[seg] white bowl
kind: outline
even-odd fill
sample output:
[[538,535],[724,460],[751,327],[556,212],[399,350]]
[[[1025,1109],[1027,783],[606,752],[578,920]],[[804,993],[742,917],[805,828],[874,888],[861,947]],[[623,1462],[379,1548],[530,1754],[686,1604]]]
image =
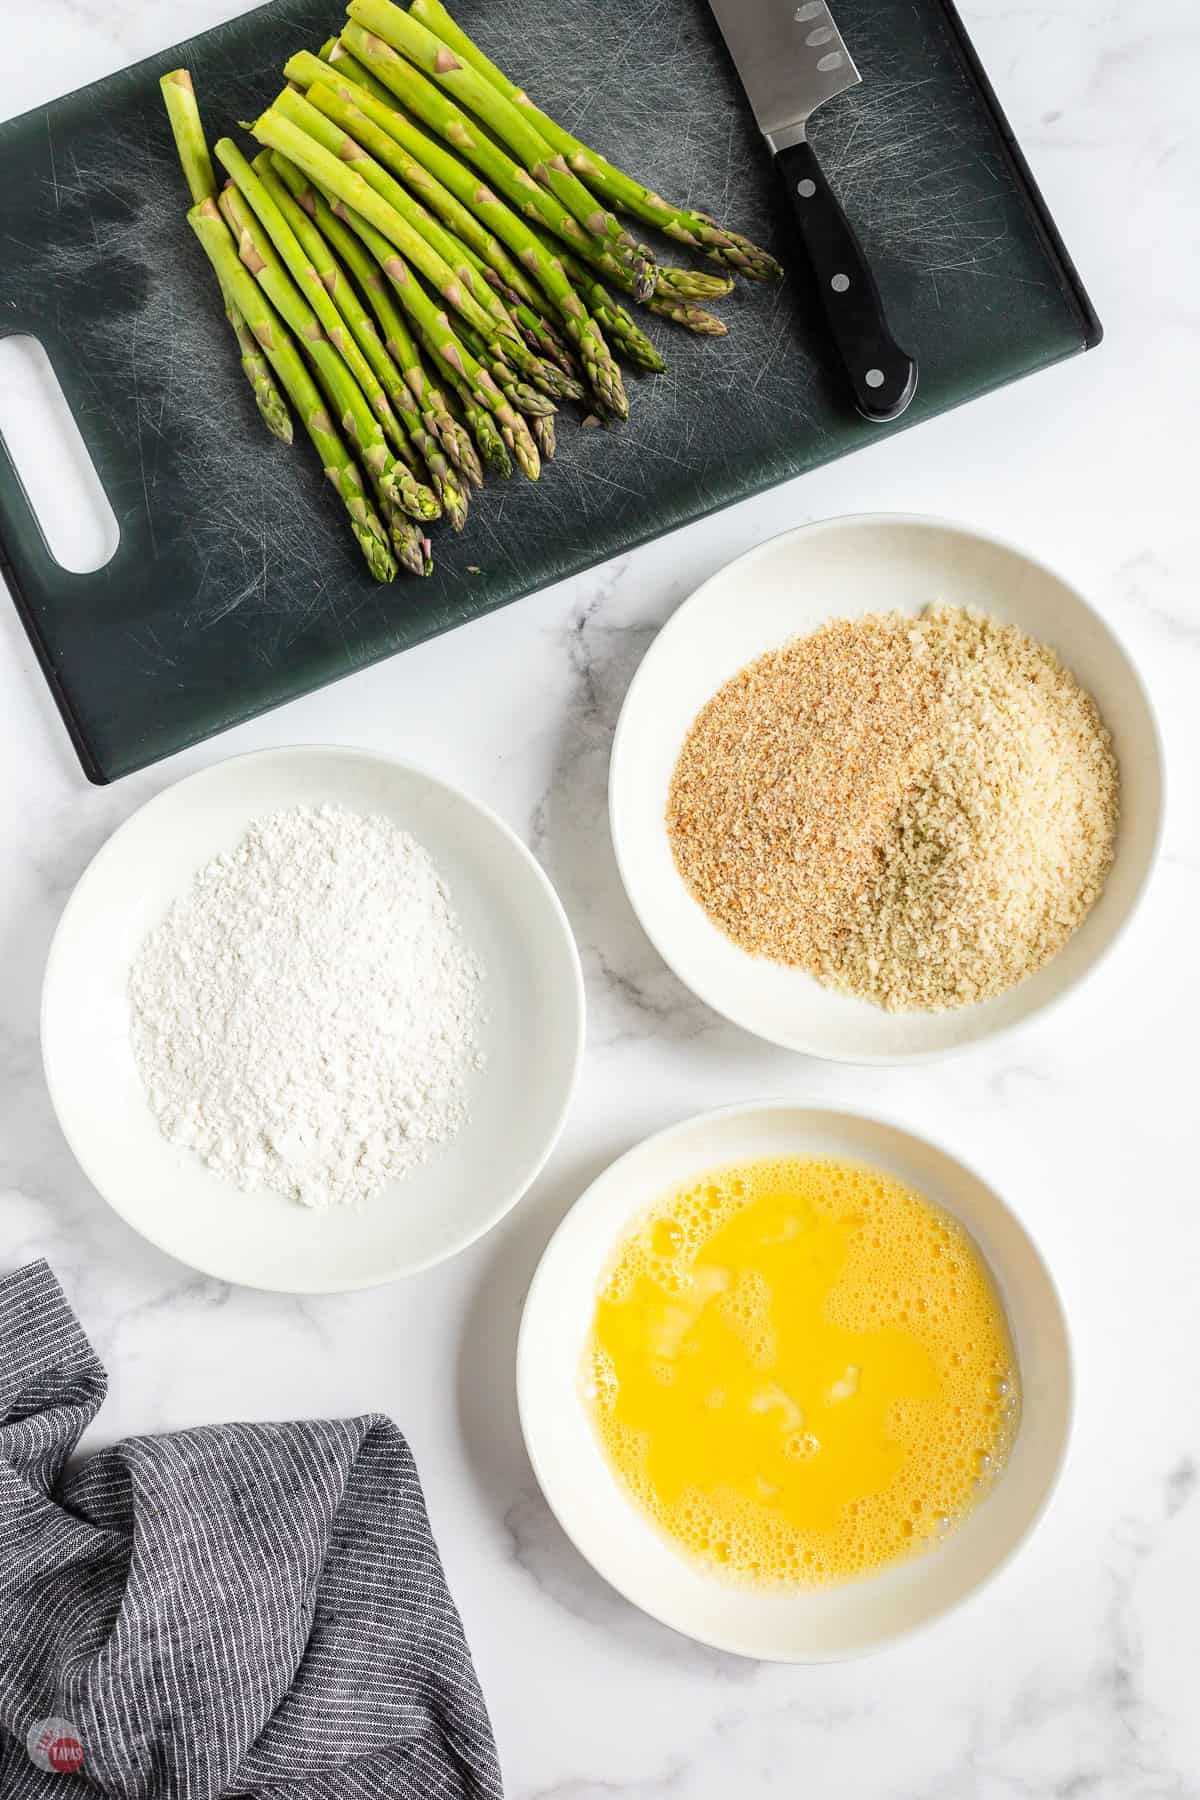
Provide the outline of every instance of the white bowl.
[[[654,641],[630,685],[614,738],[610,778],[610,819],[616,858],[630,901],[649,937],[672,970],[708,1005],[743,1028],[787,1048],[838,1061],[894,1063],[923,1061],[990,1038],[1032,1017],[1075,987],[1114,943],[1141,898],[1155,861],[1161,833],[1164,782],[1161,743],[1151,704],[1131,660],[1108,625],[1067,582],[1011,545],[952,524],[899,514],[838,518],[776,536],[718,572],[680,607]],[[1099,901],[1060,954],[1027,981],[988,1002],[943,1013],[892,1014],[824,987],[797,969],[748,955],[722,933],[691,895],[676,870],[664,822],[670,779],[687,731],[700,708],[723,683],[753,658],[832,619],[891,609],[916,613],[935,600],[978,607],[1053,647],[1095,699],[1111,732],[1120,767],[1122,815],[1113,869]]]
[[[1031,1533],[1055,1486],[1068,1443],[1072,1409],[1071,1358],[1065,1318],[1052,1278],[1025,1228],[995,1192],[951,1153],[882,1118],[781,1102],[759,1102],[700,1116],[648,1139],[610,1166],[576,1203],[550,1242],[529,1289],[518,1345],[518,1400],[526,1446],[547,1502],[581,1553],[625,1597],[670,1627],[723,1650],[765,1660],[820,1663],[866,1654],[939,1617],[993,1575]],[[579,1371],[598,1290],[619,1238],[641,1211],[677,1186],[727,1162],[786,1154],[828,1155],[875,1164],[910,1184],[963,1223],[990,1267],[1007,1313],[1020,1370],[1023,1410],[1009,1461],[991,1491],[957,1529],[926,1555],[871,1576],[826,1589],[758,1591],[725,1583],[682,1555],[634,1508],[612,1476],[579,1395]]]
[[[557,895],[533,856],[495,815],[459,791],[407,763],[347,747],[306,747],[262,752],[221,762],[164,791],[127,820],[95,857],[67,904],[52,944],[43,987],[42,1042],[48,1088],[64,1134],[88,1177],[118,1213],[153,1244],[209,1275],[246,1285],[295,1292],[329,1292],[374,1285],[437,1263],[472,1242],[507,1213],[540,1171],[562,1128],[579,1072],[584,1033],[584,991],[577,949]],[[235,844],[253,819],[278,808],[329,803],[385,815],[414,834],[444,873],[465,932],[487,966],[485,1064],[472,1089],[468,1124],[422,1167],[363,1206],[311,1210],[269,1191],[239,1192],[162,1136],[146,1098],[130,1047],[129,971],[142,940],[207,861]]]

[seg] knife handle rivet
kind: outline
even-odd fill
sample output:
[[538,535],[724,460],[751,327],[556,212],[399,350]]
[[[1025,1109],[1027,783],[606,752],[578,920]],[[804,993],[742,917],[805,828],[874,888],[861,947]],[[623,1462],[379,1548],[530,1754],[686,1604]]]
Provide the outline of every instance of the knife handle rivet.
[[804,198],[810,198],[816,193],[816,187],[814,182],[810,178],[805,178],[797,184],[797,193]]
[[830,285],[834,292],[843,293],[850,287],[850,279],[845,273],[836,273],[831,279]]
[[876,389],[883,385],[885,378],[884,373],[877,368],[871,368],[866,371],[864,379],[868,387]]

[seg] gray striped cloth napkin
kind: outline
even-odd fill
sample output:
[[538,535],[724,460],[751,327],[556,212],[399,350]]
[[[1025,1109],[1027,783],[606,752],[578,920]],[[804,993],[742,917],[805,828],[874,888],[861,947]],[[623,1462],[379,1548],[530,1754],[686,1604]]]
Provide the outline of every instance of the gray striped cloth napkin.
[[490,1726],[456,1609],[447,1591],[412,1456],[394,1424],[380,1416],[274,1425],[225,1425],[124,1441],[66,1470],[67,1460],[103,1400],[107,1379],[47,1265],[38,1261],[0,1282],[0,1800],[64,1800],[91,1792],[142,1800],[195,1800],[252,1796],[283,1800],[501,1800],[501,1784]]

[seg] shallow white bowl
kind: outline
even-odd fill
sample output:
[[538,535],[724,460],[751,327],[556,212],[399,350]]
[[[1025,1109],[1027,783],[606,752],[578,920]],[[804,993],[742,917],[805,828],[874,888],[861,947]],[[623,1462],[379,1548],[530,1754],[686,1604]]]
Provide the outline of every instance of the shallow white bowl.
[[[585,997],[578,953],[562,907],[543,870],[507,826],[478,802],[413,766],[368,751],[302,746],[228,759],[169,788],[127,820],[95,857],[70,898],[52,944],[43,990],[42,1045],[49,1091],[66,1138],[90,1180],[120,1215],[153,1244],[208,1274],[242,1284],[291,1292],[327,1292],[370,1286],[431,1266],[469,1244],[503,1217],[534,1180],[562,1129],[581,1063]],[[486,1068],[474,1079],[468,1124],[423,1167],[362,1206],[313,1211],[271,1192],[242,1193],[213,1175],[187,1150],[169,1144],[158,1130],[132,1057],[127,986],[131,963],[145,935],[210,858],[233,847],[254,817],[285,807],[328,803],[387,816],[415,835],[445,876],[465,932],[486,965]]]
[[[529,1290],[518,1345],[518,1399],[527,1449],[547,1501],[578,1549],[625,1597],[670,1627],[724,1650],[768,1661],[830,1662],[865,1654],[939,1617],[994,1574],[1032,1531],[1054,1488],[1066,1450],[1072,1413],[1072,1366],[1064,1313],[1050,1274],[1024,1227],[995,1192],[949,1152],[882,1118],[781,1102],[760,1102],[703,1115],[650,1138],[611,1165],[573,1207],[547,1247]],[[728,1585],[679,1554],[627,1500],[605,1461],[579,1395],[579,1370],[597,1293],[619,1239],[628,1225],[656,1199],[714,1167],[749,1158],[786,1154],[830,1155],[876,1165],[915,1187],[965,1225],[991,1269],[1007,1312],[1022,1379],[1022,1414],[1009,1462],[989,1494],[957,1530],[928,1554],[879,1574],[824,1590],[759,1591]]]
[[[1011,545],[942,521],[899,515],[862,515],[811,525],[773,538],[719,571],[679,608],[655,640],[630,685],[614,738],[609,790],[612,837],[622,880],[643,927],[670,968],[708,1005],[745,1029],[785,1047],[838,1061],[893,1064],[931,1059],[1010,1029],[1065,995],[1095,966],[1127,924],[1148,882],[1161,836],[1164,785],[1161,743],[1151,704],[1131,660],[1103,618],[1061,578]],[[915,614],[936,600],[978,607],[1053,647],[1096,701],[1113,736],[1122,781],[1122,817],[1113,869],[1100,900],[1062,952],[1028,981],[989,1002],[940,1014],[892,1014],[824,987],[803,972],[744,953],[709,920],[676,871],[664,821],[670,779],[687,731],[700,708],[722,684],[753,658],[834,618],[895,609]]]

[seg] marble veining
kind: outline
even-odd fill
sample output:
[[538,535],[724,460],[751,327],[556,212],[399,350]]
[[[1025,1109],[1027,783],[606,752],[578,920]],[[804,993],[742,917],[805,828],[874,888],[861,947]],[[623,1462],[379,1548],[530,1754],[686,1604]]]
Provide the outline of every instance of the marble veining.
[[[1080,0],[1015,7],[1010,0],[969,0],[964,15],[1107,328],[1102,349],[705,521],[101,792],[83,782],[11,607],[0,614],[0,1268],[49,1256],[112,1374],[98,1440],[237,1415],[260,1418],[386,1407],[410,1436],[492,1709],[512,1800],[714,1800],[802,1793],[827,1800],[1190,1800],[1200,1795],[1200,1558],[1195,1278],[1200,1249],[1196,1193],[1197,880],[1200,876],[1200,609],[1197,599],[1195,373],[1200,361],[1195,195],[1200,188],[1200,35],[1187,0],[1139,10]],[[1081,1379],[1075,1444],[1059,1494],[1031,1545],[981,1596],[922,1636],[864,1664],[792,1670],[742,1662],[690,1644],[640,1614],[597,1578],[562,1535],[539,1494],[520,1442],[511,1369],[524,1290],[551,1229],[599,1169],[642,1135],[701,1108],[771,1091],[880,1108],[942,1136],[995,1181],[1027,1218],[1059,1278],[1075,1332]],[[607,762],[616,712],[641,654],[681,599],[723,562],[772,533],[827,514],[876,509],[944,513],[1015,539],[1077,580],[1126,638],[1156,699],[1168,747],[1170,800],[1164,860],[1140,918],[1111,960],[1066,1007],[998,1046],[929,1069],[877,1071],[827,1067],[756,1043],[707,1013],[660,963],[624,900],[605,825]],[[505,1225],[451,1264],[396,1289],[310,1301],[246,1292],[193,1275],[142,1243],[95,1197],[60,1137],[43,1085],[37,1037],[40,972],[66,894],[113,827],[171,780],[234,752],[298,741],[353,741],[419,759],[497,808],[537,851],[559,888],[584,952],[591,1023],[583,1089],[551,1165]],[[240,0],[5,0],[0,116],[9,116],[234,14]],[[979,298],[986,305],[988,244],[980,239]]]

